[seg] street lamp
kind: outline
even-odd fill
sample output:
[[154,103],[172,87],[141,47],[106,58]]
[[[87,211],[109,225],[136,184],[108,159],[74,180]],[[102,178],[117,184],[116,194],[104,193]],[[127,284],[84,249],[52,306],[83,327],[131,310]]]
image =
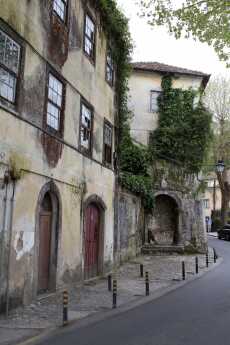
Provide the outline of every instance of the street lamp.
[[225,165],[223,160],[218,160],[217,164],[216,165],[216,169],[218,173],[223,173],[225,168]]

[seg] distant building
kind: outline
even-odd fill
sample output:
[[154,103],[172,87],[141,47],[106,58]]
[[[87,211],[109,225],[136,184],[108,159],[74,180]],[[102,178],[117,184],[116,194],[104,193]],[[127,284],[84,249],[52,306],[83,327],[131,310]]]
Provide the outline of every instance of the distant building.
[[[120,228],[120,233],[123,240],[120,246],[128,253],[130,244],[133,245],[131,239],[135,240],[135,228],[140,231],[139,238],[142,242],[142,250],[147,253],[164,247],[173,250],[185,249],[191,245],[195,248],[205,248],[206,244],[205,224],[204,222],[202,202],[193,198],[190,194],[177,188],[167,176],[163,176],[162,180],[159,185],[153,186],[153,192],[155,199],[155,203],[153,214],[145,214],[143,217],[143,212],[139,212],[138,202],[133,200],[124,192],[120,194],[120,202],[127,215],[127,222],[122,221]],[[129,107],[133,114],[130,125],[131,127],[131,135],[135,143],[144,145],[148,145],[150,133],[156,129],[158,125],[158,104],[157,100],[162,91],[161,88],[162,77],[166,75],[172,76],[174,88],[202,90],[206,87],[210,76],[204,73],[167,65],[156,62],[138,62],[132,64],[133,71],[129,83],[130,94],[129,99]],[[122,233],[122,229],[125,229],[126,233]]]

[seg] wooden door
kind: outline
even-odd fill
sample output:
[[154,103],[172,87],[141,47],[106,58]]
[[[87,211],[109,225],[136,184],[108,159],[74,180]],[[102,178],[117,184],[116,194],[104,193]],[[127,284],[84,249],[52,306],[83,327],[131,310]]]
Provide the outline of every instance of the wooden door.
[[84,262],[85,272],[85,279],[88,279],[97,276],[99,272],[99,253],[100,247],[99,249],[100,229],[100,211],[96,205],[90,204],[87,208],[85,214],[85,258]]
[[45,292],[49,290],[50,269],[51,247],[52,221],[51,199],[50,201],[47,197],[44,198],[43,207],[40,212],[39,221],[39,257],[38,280],[38,292],[40,293]]

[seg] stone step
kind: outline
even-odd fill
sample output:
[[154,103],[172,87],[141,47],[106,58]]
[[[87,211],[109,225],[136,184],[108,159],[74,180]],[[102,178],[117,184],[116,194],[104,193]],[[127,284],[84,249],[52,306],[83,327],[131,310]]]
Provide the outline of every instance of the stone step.
[[184,252],[184,246],[180,245],[161,245],[147,244],[143,246],[141,252],[145,255],[152,255],[157,254],[166,255],[178,253],[179,254],[183,254]]

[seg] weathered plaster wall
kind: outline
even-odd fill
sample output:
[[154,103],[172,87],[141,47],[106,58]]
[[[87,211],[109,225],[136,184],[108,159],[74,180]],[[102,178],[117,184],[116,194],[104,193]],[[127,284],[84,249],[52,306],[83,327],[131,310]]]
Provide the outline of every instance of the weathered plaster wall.
[[[133,71],[133,72],[129,81],[129,87],[130,91],[129,100],[129,108],[133,113],[133,117],[131,121],[131,134],[134,140],[145,145],[149,144],[148,143],[149,137],[150,132],[157,128],[158,118],[158,114],[150,111],[150,94],[151,90],[161,91],[161,81],[162,75],[157,73],[147,72]],[[173,87],[187,89],[191,87],[198,90],[201,85],[202,79],[198,77],[182,76],[178,76],[178,78],[173,81]]]
[[142,244],[142,240],[144,228],[144,211],[142,207],[140,198],[124,190],[120,189],[118,195],[118,210],[119,216],[116,231],[117,238],[116,236],[116,262],[119,263],[126,261],[135,257],[140,253]]
[[[57,277],[57,287],[72,281],[79,283],[82,279],[82,275],[84,264],[83,249],[84,243],[82,205],[89,195],[98,195],[106,205],[104,231],[104,251],[103,255],[104,271],[110,270],[113,262],[113,237],[114,215],[113,207],[114,197],[114,171],[103,166],[102,162],[103,148],[103,129],[104,117],[114,124],[115,109],[114,104],[114,90],[105,82],[106,39],[102,31],[97,32],[96,62],[95,66],[84,56],[82,45],[83,23],[83,2],[79,0],[71,2],[70,19],[68,38],[69,54],[60,50],[54,51],[52,45],[55,41],[51,30],[50,1],[24,0],[17,2],[10,0],[6,2],[0,0],[1,18],[24,39],[24,54],[22,70],[22,78],[18,102],[18,106],[10,112],[6,105],[0,104],[0,162],[9,167],[11,158],[16,159],[18,170],[23,169],[21,178],[16,182],[12,226],[12,235],[11,248],[4,244],[4,254],[6,258],[10,255],[9,291],[12,306],[21,302],[28,303],[37,293],[36,281],[37,273],[36,212],[39,194],[43,186],[48,182],[52,180],[58,188],[61,198],[62,206],[62,223],[60,231],[58,250]],[[48,160],[47,150],[52,142],[44,148],[44,134],[42,130],[45,96],[47,65],[51,65],[66,80],[66,92],[64,134],[61,142],[57,140],[53,140],[59,151],[57,161],[52,165]],[[94,123],[92,160],[79,152],[79,135],[80,105],[81,95],[94,107]],[[4,278],[1,282],[0,295],[5,300],[7,279],[7,262],[1,264]],[[76,190],[84,183],[86,187],[85,194],[79,194]],[[4,189],[0,189],[0,210],[4,202]],[[11,229],[7,224],[5,237],[7,242]],[[2,217],[0,217],[0,233],[2,233]],[[93,16],[97,19],[93,9],[91,9]],[[30,123],[24,122],[22,118]]]

